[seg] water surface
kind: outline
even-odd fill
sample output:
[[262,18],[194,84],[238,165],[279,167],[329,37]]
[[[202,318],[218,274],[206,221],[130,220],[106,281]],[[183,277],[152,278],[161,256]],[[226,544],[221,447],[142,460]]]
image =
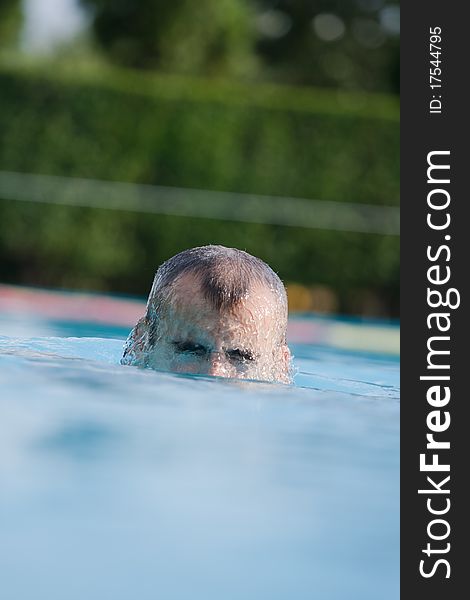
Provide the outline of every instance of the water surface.
[[56,337],[85,333],[75,325],[61,324],[49,336],[0,338],[0,531],[0,574],[2,597],[9,600],[200,599],[207,600],[254,599],[385,600],[398,598],[399,528],[399,397],[398,360],[382,355],[345,352],[315,345],[293,346],[297,373],[295,386],[238,382],[144,371],[118,365],[125,332],[99,331],[100,337]]

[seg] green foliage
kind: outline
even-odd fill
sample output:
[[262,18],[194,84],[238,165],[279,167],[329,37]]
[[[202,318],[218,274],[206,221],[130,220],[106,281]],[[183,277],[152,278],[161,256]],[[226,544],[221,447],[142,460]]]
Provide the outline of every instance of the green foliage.
[[259,22],[264,23],[258,36],[257,51],[271,80],[300,84],[397,93],[399,89],[399,58],[400,52],[398,31],[394,33],[384,28],[382,10],[389,11],[398,8],[398,3],[391,0],[384,2],[365,0],[252,0],[259,8]]
[[90,10],[93,33],[105,55],[118,65],[157,70],[173,73],[236,76],[246,76],[256,72],[260,79],[287,83],[398,93],[399,75],[399,31],[387,29],[385,16],[392,11],[398,20],[398,5],[391,0],[386,3],[365,0],[204,0],[80,0],[82,5]]
[[97,40],[113,62],[124,66],[148,69],[157,68],[165,72],[206,75],[243,75],[252,71],[254,64],[254,38],[250,20],[253,13],[245,0],[174,0],[146,0],[142,3],[131,0],[81,0],[82,4],[92,10],[93,18],[92,26]]
[[0,0],[0,49],[14,47],[17,41],[22,21],[22,17],[21,4],[20,0]]
[[[271,87],[246,87],[230,84],[113,72],[90,75],[11,71],[0,71],[0,138],[0,169],[6,170],[164,185],[389,205],[399,203],[398,106],[388,98]],[[243,248],[269,262],[286,281],[328,284],[339,292],[343,310],[348,310],[350,295],[354,289],[369,288],[377,291],[391,307],[398,297],[398,239],[393,237],[232,222],[14,202],[6,198],[0,202],[0,278],[7,281],[146,294],[156,267],[165,259],[188,246],[216,243]]]

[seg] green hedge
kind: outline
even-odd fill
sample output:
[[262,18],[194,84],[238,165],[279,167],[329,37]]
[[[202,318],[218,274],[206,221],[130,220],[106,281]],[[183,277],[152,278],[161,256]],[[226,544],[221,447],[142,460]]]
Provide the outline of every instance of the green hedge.
[[[0,170],[7,170],[175,186],[390,205],[399,203],[399,142],[398,105],[396,99],[383,96],[348,95],[315,90],[267,86],[249,86],[111,71],[79,72],[0,68]],[[343,309],[348,310],[348,293],[355,288],[373,288],[392,306],[398,295],[398,239],[393,237],[207,220],[22,203],[4,199],[0,203],[0,251],[3,257],[0,276],[5,281],[146,294],[155,268],[164,258],[188,246],[213,242],[242,247],[268,261],[286,281],[331,284],[341,296]]]

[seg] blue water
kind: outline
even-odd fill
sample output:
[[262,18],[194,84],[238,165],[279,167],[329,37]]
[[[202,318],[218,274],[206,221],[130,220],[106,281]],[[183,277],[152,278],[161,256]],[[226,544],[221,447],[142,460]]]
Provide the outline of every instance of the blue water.
[[35,337],[5,336],[0,338],[0,596],[8,600],[250,599],[386,600],[399,598],[399,365],[396,359],[378,355],[340,352],[331,348],[302,345],[292,347],[297,371],[294,386],[248,383],[143,371],[118,365],[125,332],[55,322]]

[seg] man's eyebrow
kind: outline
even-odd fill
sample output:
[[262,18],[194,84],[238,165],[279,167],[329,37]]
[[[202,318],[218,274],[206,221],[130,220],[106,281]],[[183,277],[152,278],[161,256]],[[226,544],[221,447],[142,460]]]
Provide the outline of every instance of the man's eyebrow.
[[252,361],[257,358],[254,352],[248,349],[238,348],[224,348],[224,352],[231,357],[239,357],[243,359]]
[[[223,348],[223,352],[230,358],[238,358],[243,360],[252,361],[256,360],[258,357],[254,352],[249,349],[243,348]],[[172,340],[172,344],[181,350],[188,350],[192,348],[204,351],[211,351],[207,345],[197,342],[190,340]]]
[[172,344],[177,347],[182,349],[186,348],[195,347],[200,348],[206,350],[207,346],[198,342],[194,341],[190,339],[186,339],[184,340],[172,340]]

